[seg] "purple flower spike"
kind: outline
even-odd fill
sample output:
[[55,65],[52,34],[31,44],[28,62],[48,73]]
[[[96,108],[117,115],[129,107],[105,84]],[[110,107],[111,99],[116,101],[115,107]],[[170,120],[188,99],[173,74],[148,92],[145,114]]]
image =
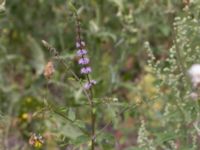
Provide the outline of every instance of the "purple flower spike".
[[84,65],[85,65],[89,63],[89,59],[85,57],[84,58],[80,58],[78,63]]
[[91,71],[91,67],[83,67],[81,70],[81,74],[87,74],[91,73],[92,69]]
[[80,42],[76,42],[76,47],[78,48],[85,47],[85,42],[83,41],[82,40],[80,45]]
[[87,55],[85,54],[87,54],[87,50],[83,49],[81,49],[77,51],[77,56]]

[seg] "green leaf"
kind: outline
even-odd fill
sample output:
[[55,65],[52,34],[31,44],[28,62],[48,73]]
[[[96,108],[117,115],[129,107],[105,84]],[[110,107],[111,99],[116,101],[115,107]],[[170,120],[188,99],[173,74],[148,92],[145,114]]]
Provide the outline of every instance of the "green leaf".
[[6,0],[2,1],[4,2],[1,2],[0,7],[0,13],[5,11],[6,10],[5,6],[6,2]]
[[68,1],[67,2],[67,6],[73,13],[77,14],[77,10],[74,5],[73,5],[71,0],[70,0]]
[[[63,117],[60,117],[62,116],[56,114],[52,114],[51,120],[49,122],[47,119],[46,123],[48,123],[47,125],[49,129],[49,130],[53,130],[50,132],[54,132],[55,133],[57,137],[63,136],[73,140],[76,140],[77,137],[84,135],[83,131],[81,131],[81,130],[78,126],[71,122],[67,120],[63,119]],[[54,128],[55,124],[56,123],[57,128]]]
[[28,36],[28,42],[30,47],[30,51],[32,58],[31,62],[32,66],[36,69],[36,73],[37,75],[41,75],[43,72],[45,64],[44,54],[43,51],[38,43],[32,36]]
[[113,106],[114,105],[107,104],[107,106],[106,110],[107,116],[109,119],[110,121],[111,119],[114,125],[115,128],[115,124],[116,126],[119,120],[118,115],[117,117],[118,113],[117,115],[118,110],[117,107]]
[[71,124],[67,123],[65,125],[61,127],[60,132],[61,133],[67,137],[71,139],[75,139],[83,134],[82,133],[78,128],[77,128]]
[[78,146],[79,145],[87,143],[89,140],[90,142],[90,137],[86,135],[82,135],[78,137],[77,136],[76,140],[74,140],[73,144]]
[[68,114],[68,118],[72,120],[73,122],[76,118],[75,111],[73,108],[69,108]]

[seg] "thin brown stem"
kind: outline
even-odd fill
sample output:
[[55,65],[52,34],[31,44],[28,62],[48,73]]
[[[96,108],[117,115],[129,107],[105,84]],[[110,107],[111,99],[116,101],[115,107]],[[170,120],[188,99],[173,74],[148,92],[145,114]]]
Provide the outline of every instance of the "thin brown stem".
[[[96,133],[95,129],[96,121],[95,106],[93,99],[93,93],[91,88],[89,91],[90,92],[89,95],[90,100],[91,104],[90,106],[92,107],[90,108],[91,114],[91,129],[92,127],[91,132],[91,150],[94,150],[95,148],[95,137]],[[78,17],[78,15],[76,15],[77,27],[76,29],[77,33],[77,40],[80,46],[80,50],[83,50],[83,47],[86,46],[82,44],[81,35],[80,20]],[[89,84],[90,82],[91,84],[91,82],[90,78],[88,74],[86,74],[86,78]],[[84,58],[83,54],[81,57],[84,59]],[[83,66],[86,67],[86,65]]]

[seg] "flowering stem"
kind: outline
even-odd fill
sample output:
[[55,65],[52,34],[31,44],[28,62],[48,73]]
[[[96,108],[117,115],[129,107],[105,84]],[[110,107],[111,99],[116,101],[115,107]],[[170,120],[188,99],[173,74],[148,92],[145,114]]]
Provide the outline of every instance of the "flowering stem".
[[[94,150],[95,148],[95,141],[96,135],[95,137],[96,133],[95,128],[96,121],[95,106],[93,99],[93,95],[92,88],[89,87],[89,89],[88,93],[91,104],[90,106],[91,118],[91,150]],[[86,46],[82,43],[81,36],[80,19],[78,17],[77,13],[76,15],[77,27],[76,29],[77,33],[77,41],[79,45],[80,51],[83,51],[83,47]],[[83,61],[83,68],[87,68],[87,62],[84,63],[84,61],[86,58],[83,53],[81,56],[81,58]],[[90,79],[89,74],[88,76],[89,70],[88,73],[85,74],[88,84],[92,84],[92,80]],[[83,72],[84,74],[84,71]]]
[[[177,58],[178,62],[177,60],[179,70],[181,71],[179,72],[182,72],[187,82],[190,83],[189,81],[186,73],[187,71],[185,67],[183,58],[182,58],[179,46],[179,44],[176,39],[179,38],[177,36],[177,32],[175,28],[174,30],[174,41],[176,54],[177,56]],[[189,83],[188,85],[190,85]]]
[[[184,64],[184,62],[181,55],[179,44],[177,41],[177,32],[175,28],[174,31],[174,39],[175,49],[177,57],[177,62],[180,73],[182,73],[184,76],[187,82],[188,82],[188,80],[185,67]],[[175,103],[182,116],[182,122],[183,120],[182,127],[184,129],[185,135],[188,135],[188,132],[186,124],[185,124],[187,120],[186,121],[186,116],[187,112],[185,112],[183,108],[182,108],[180,103],[177,99],[175,102]],[[180,92],[180,98],[183,103],[184,99],[182,95],[182,92],[186,89],[184,89],[180,90],[181,94]],[[188,142],[188,140],[186,136],[184,139],[186,142],[187,144]],[[183,88],[185,88],[184,86],[183,84]],[[182,83],[181,84],[182,86]]]

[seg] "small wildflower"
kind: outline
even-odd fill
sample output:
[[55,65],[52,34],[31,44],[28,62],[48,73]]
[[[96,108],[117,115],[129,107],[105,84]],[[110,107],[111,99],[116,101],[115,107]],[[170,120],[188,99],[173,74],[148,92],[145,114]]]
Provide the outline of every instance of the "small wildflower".
[[197,100],[198,98],[198,94],[195,92],[191,92],[190,94],[190,98],[194,100]]
[[44,76],[48,79],[50,79],[55,71],[53,64],[52,60],[51,62],[50,60],[45,67],[44,72]]
[[88,82],[86,82],[83,86],[83,88],[87,90],[91,88],[92,86],[96,84],[96,81],[94,80],[90,80],[89,76],[87,75],[92,72],[92,70],[90,66],[88,66],[89,62],[90,62],[89,58],[88,58],[85,56],[87,53],[85,42],[81,39],[80,25],[80,21],[77,16],[77,30],[76,28],[77,33],[76,46],[77,50],[76,55],[79,57],[78,64],[83,65],[83,66],[80,71],[81,74],[85,74],[87,77],[88,78]]
[[84,67],[82,68],[81,69],[81,74],[87,74],[91,73],[92,70],[91,67]]
[[27,113],[23,113],[21,117],[23,120],[27,120],[29,116]]
[[41,148],[44,143],[44,140],[42,136],[38,135],[37,136],[34,132],[34,134],[32,134],[29,140],[29,143],[30,145],[35,147],[36,148]]
[[77,40],[76,44],[76,48],[78,48],[78,49],[82,47],[85,47],[85,42],[84,41],[78,42]]
[[87,54],[87,50],[83,49],[81,49],[77,51],[77,56],[87,55],[85,54]]
[[94,85],[97,83],[96,80],[91,80],[90,83]]
[[32,115],[28,113],[23,113],[20,117],[21,121],[23,121],[30,122],[32,118]]
[[91,81],[84,84],[84,89],[89,90],[92,86],[96,84],[96,81],[95,80],[91,80]]
[[113,102],[118,102],[118,98],[114,97],[116,98],[113,98]]
[[193,65],[192,65],[190,69],[189,68],[188,73],[191,79],[192,84],[194,88],[198,87],[200,84],[200,64],[195,64]]
[[86,57],[82,58],[80,58],[78,63],[84,65],[85,65],[89,63],[89,59]]
[[85,83],[84,86],[85,89],[87,90],[91,88],[91,84],[89,83]]

